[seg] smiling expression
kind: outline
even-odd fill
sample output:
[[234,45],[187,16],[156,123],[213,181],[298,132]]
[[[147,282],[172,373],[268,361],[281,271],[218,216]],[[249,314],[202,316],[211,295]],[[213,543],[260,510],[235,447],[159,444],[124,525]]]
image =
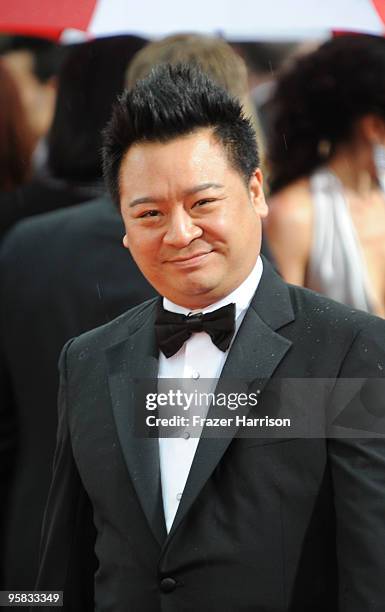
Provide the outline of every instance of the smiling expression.
[[213,135],[209,127],[165,143],[154,142],[134,144],[128,151],[123,159],[120,170],[120,204],[126,232],[123,240],[144,275],[160,294],[180,305],[192,309],[203,308],[225,297],[241,284],[252,270],[260,250],[261,236],[261,220],[268,212],[263,193],[261,172],[257,169],[247,185],[244,178],[230,163],[223,147]]

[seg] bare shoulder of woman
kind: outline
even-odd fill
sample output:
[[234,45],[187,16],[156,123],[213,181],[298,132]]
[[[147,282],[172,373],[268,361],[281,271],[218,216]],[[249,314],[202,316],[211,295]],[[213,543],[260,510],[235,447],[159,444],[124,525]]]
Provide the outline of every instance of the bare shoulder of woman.
[[305,284],[306,270],[311,247],[312,233],[312,214],[311,197],[308,179],[304,178],[294,182],[269,198],[269,214],[266,220],[265,229],[269,245],[281,274],[288,282],[301,285]]

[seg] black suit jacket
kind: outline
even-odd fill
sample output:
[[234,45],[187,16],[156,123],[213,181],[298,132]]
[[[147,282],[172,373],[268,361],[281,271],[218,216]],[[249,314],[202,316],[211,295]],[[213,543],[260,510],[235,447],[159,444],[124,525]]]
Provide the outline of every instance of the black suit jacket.
[[100,195],[102,187],[101,184],[76,183],[72,183],[47,177],[35,177],[29,182],[16,188],[12,191],[0,193],[0,239],[14,225],[22,219],[55,210],[64,207],[68,207],[88,201]]
[[[142,407],[135,392],[138,379],[157,377],[158,354],[154,336],[155,299],[131,310],[111,323],[69,342],[62,353],[59,430],[53,481],[44,523],[39,589],[64,589],[64,610],[131,612],[239,612],[244,611],[273,612],[378,612],[385,609],[385,520],[385,440],[364,438],[242,438],[234,428],[231,437],[201,438],[171,531],[166,535],[162,506],[157,438],[137,438],[135,420]],[[241,379],[248,390],[265,388],[274,380],[306,378],[376,377],[385,373],[385,322],[350,309],[304,289],[286,285],[265,262],[261,282],[229,353],[219,384],[228,379]]]
[[120,216],[108,199],[104,198],[23,221],[10,232],[4,241],[0,259],[0,484],[3,492],[0,512],[7,512],[0,524],[5,535],[5,543],[0,548],[0,565],[4,566],[3,589],[32,589],[36,580],[41,523],[50,483],[57,425],[58,359],[63,345],[70,338],[113,319],[129,308],[157,294],[138,270],[129,253],[122,245],[124,230]]

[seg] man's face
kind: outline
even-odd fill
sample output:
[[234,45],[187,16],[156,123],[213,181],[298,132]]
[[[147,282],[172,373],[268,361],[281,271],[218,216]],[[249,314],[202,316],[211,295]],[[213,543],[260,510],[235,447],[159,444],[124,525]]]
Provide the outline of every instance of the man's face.
[[247,186],[242,176],[231,166],[223,147],[215,138],[210,129],[201,129],[190,135],[177,138],[167,143],[137,143],[129,149],[122,162],[120,173],[121,210],[126,232],[123,240],[144,275],[160,294],[180,305],[192,309],[203,308],[223,298],[240,285],[252,270],[260,250],[261,234],[261,218],[268,213],[263,193],[261,172],[257,169]]

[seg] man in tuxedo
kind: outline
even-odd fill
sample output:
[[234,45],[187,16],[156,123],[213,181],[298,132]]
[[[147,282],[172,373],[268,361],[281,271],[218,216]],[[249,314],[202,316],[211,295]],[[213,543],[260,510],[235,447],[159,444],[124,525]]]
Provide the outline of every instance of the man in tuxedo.
[[[68,339],[107,322],[132,307],[157,294],[144,278],[122,244],[124,227],[120,213],[108,197],[104,196],[86,204],[71,206],[26,220],[10,231],[4,242],[0,257],[0,483],[5,521],[0,521],[0,532],[5,531],[5,543],[0,548],[0,565],[4,567],[3,589],[32,589],[36,581],[41,523],[50,483],[57,425],[56,401],[59,382],[57,364],[61,349]],[[132,87],[136,81],[148,75],[154,65],[165,61],[176,63],[183,61],[199,64],[210,77],[244,102],[248,85],[246,65],[223,39],[200,35],[184,34],[170,36],[147,45],[136,54],[127,71],[127,87]],[[114,51],[120,50],[120,56],[114,67],[115,81],[120,69],[122,77],[127,51],[119,37],[112,45]],[[102,64],[106,71],[111,61],[110,53]],[[17,453],[12,453],[12,437],[17,439]],[[98,56],[93,45],[92,61],[96,61]],[[16,424],[17,436],[12,436],[12,428]],[[101,136],[92,134],[92,142]],[[5,501],[9,490],[9,504]],[[97,147],[92,155],[100,153]]]
[[[261,394],[262,407],[248,404],[243,413],[256,418],[276,412],[274,401],[263,405],[263,397],[272,382],[299,379],[335,381],[326,388],[331,405],[341,379],[383,378],[385,365],[385,322],[369,315],[352,310],[302,288],[287,285],[260,256],[261,220],[267,214],[254,132],[238,103],[195,68],[160,66],[119,100],[105,134],[104,167],[107,184],[121,211],[125,227],[124,243],[145,276],[162,296],[134,308],[113,321],[68,342],[62,353],[58,438],[53,479],[44,522],[38,589],[64,590],[64,610],[159,612],[204,611],[376,612],[385,609],[384,550],[385,447],[380,433],[360,429],[360,437],[349,435],[342,419],[339,427],[344,437],[271,434],[247,436],[244,426],[224,428],[212,438],[205,426],[196,438],[187,424],[180,431],[180,437],[150,436],[139,429],[146,411],[143,392],[160,388],[160,379],[179,381],[208,379],[215,388],[237,381],[249,393]],[[328,417],[320,412],[319,397],[313,392],[308,432],[318,431],[312,424]],[[369,422],[382,421],[378,405]],[[212,405],[207,416],[216,414]]]

